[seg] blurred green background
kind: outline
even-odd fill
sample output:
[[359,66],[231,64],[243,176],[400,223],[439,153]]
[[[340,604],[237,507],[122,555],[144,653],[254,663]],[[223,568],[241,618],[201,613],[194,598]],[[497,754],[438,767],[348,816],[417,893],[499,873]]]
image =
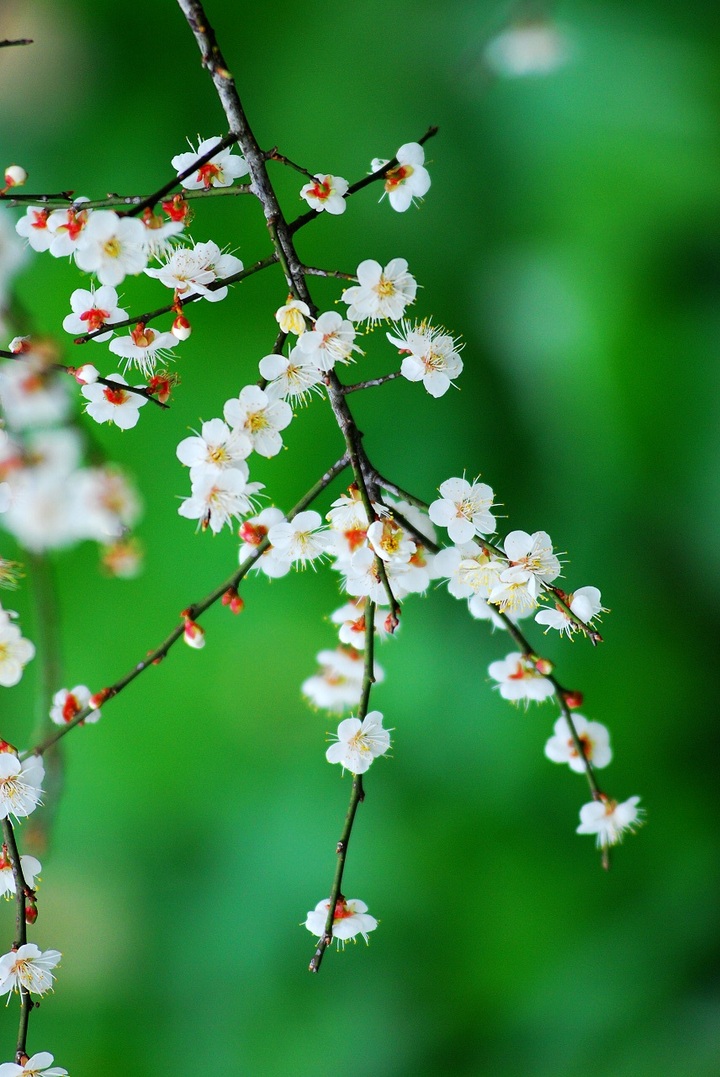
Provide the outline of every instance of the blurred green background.
[[[30,1050],[51,1050],[73,1076],[193,1074],[412,1077],[717,1077],[718,1059],[716,676],[718,529],[717,371],[720,346],[720,13],[697,1],[563,2],[554,9],[567,60],[546,76],[488,79],[483,50],[517,9],[489,0],[400,0],[311,9],[292,3],[207,6],[258,137],[308,167],[355,179],[436,122],[441,132],[427,147],[433,186],[422,208],[396,215],[372,188],[353,199],[342,219],[322,217],[298,237],[306,261],[352,271],[362,258],[406,257],[422,288],[416,308],[466,340],[460,388],[437,401],[404,380],[353,401],[374,462],[427,500],[449,475],[482,473],[506,506],[510,528],[545,529],[568,555],[567,586],[598,585],[607,606],[603,647],[546,639],[562,680],[586,693],[583,713],[610,726],[616,756],[604,782],[618,798],[641,794],[649,824],[617,850],[610,874],[602,873],[591,839],[574,835],[585,781],[542,757],[556,708],[512,709],[488,685],[487,664],[512,649],[440,589],[407,604],[401,632],[378,655],[387,677],[372,698],[396,732],[393,758],[372,768],[349,855],[345,892],[364,899],[381,922],[370,943],[328,954],[318,978],[306,973],[313,942],[299,922],[328,891],[350,784],[322,758],[332,719],[308,709],[298,688],[335,636],[325,617],[338,603],[336,577],[326,570],[248,583],[243,616],[210,610],[203,653],[180,647],[107,707],[101,722],[64,740],[66,783],[44,868],[35,941],[64,952],[56,991],[30,1019]],[[220,134],[224,122],[189,32],[174,3],[148,0],[138,7],[80,0],[74,3],[3,3],[2,37],[33,36],[34,46],[0,53],[2,163],[21,162],[31,174],[29,190],[148,192],[164,181],[187,136]],[[135,473],[145,500],[146,573],[133,582],[103,579],[90,543],[53,558],[62,606],[64,685],[110,683],[165,637],[181,609],[233,571],[237,545],[230,533],[198,535],[175,511],[190,484],[174,453],[177,442],[251,380],[275,336],[272,315],[287,293],[273,270],[237,286],[223,303],[193,308],[194,335],[178,352],[182,383],[169,413],[147,407],[133,432],[89,425],[110,454]],[[327,409],[315,402],[287,431],[288,453],[253,467],[276,503],[288,508],[341,452]],[[258,206],[241,197],[202,203],[191,232],[229,246],[247,263],[269,251]],[[46,256],[35,256],[17,285],[40,330],[58,334],[78,272]],[[38,671],[31,666],[20,687],[3,692],[3,737],[26,743]],[[157,284],[128,278],[122,289],[131,311],[156,305]],[[300,178],[276,168],[288,215],[300,211]],[[15,1003],[0,1012],[0,1059],[13,1057]],[[392,360],[380,339],[369,346],[365,370],[382,372]],[[12,600],[32,638],[34,609],[26,589]],[[340,290],[320,280],[312,288],[321,306],[331,305]],[[82,359],[98,361],[103,346],[88,345]],[[8,946],[14,912],[2,910]]]

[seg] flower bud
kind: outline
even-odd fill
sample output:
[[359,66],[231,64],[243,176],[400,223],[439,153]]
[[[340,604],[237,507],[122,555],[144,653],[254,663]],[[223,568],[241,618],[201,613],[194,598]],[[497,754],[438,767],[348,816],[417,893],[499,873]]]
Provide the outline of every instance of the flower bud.
[[188,618],[185,620],[184,631],[184,640],[189,646],[195,649],[200,649],[204,647],[205,643],[205,633],[203,628],[196,622]]
[[26,170],[22,166],[16,165],[11,165],[6,168],[4,173],[5,183],[8,188],[24,185],[28,177]]
[[38,915],[38,911],[35,899],[31,897],[26,898],[25,913],[25,919],[26,923],[31,925],[35,923]]
[[222,603],[224,606],[228,606],[233,614],[239,614],[244,608],[245,603],[238,593],[236,589],[230,588],[222,595]]
[[68,372],[72,375],[79,384],[91,384],[95,383],[100,375],[98,370],[92,364],[88,363],[76,368],[69,368]]
[[564,700],[568,708],[572,710],[581,707],[583,703],[583,694],[578,691],[564,691],[563,696]]
[[8,742],[4,740],[0,739],[0,753],[11,752],[9,753],[17,754],[17,749],[13,745]]
[[535,661],[535,668],[542,676],[548,676],[553,673],[554,666],[553,662],[545,658],[537,658]]
[[180,341],[187,340],[191,334],[192,328],[188,319],[182,314],[178,314],[173,323],[171,328],[171,332],[173,336]]

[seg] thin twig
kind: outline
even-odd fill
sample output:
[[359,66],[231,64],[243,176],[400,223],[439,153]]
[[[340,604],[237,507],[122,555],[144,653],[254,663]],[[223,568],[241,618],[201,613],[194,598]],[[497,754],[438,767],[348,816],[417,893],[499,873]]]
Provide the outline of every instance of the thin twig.
[[[332,930],[337,902],[343,898],[341,890],[349,843],[358,806],[365,796],[362,775],[354,775],[350,799],[342,832],[336,848],[338,859],[329,899],[327,920],[309,965],[309,972],[318,973],[325,951],[332,941]],[[375,605],[369,598],[364,609],[365,629],[365,650],[363,681],[357,717],[361,723],[367,714],[371,689],[374,682],[374,627]]]
[[[34,896],[34,891],[28,885],[25,879],[15,838],[14,829],[8,816],[2,819],[3,838],[11,863],[15,889],[15,933],[12,950],[17,950],[27,943],[26,914],[26,899]],[[34,1005],[28,990],[21,983],[19,987],[20,995],[20,1014],[16,1052],[16,1059],[19,1061],[26,1051],[29,1014]]]

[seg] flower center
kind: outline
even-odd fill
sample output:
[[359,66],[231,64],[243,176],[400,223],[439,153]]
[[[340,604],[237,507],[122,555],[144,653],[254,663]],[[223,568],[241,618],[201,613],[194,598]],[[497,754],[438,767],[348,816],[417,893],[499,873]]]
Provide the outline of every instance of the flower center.
[[115,389],[106,386],[103,391],[104,396],[108,402],[114,405],[119,406],[125,403],[129,399],[129,395],[121,388]]
[[411,166],[406,164],[397,166],[386,173],[385,189],[388,193],[401,185],[412,175],[414,170]]
[[395,285],[393,281],[387,279],[381,274],[380,280],[374,289],[379,297],[383,298],[387,298],[394,295],[396,291]]
[[122,250],[120,240],[114,236],[103,244],[103,250],[108,258],[118,258]]
[[216,164],[209,162],[200,167],[197,173],[196,179],[202,183],[207,190],[213,185],[216,178],[220,182],[223,178],[222,169]]
[[80,320],[88,323],[88,331],[94,331],[99,329],[104,325],[106,320],[109,316],[109,312],[96,307],[80,314]]
[[269,423],[264,411],[258,411],[248,415],[245,425],[248,430],[252,433],[256,433],[268,427]]

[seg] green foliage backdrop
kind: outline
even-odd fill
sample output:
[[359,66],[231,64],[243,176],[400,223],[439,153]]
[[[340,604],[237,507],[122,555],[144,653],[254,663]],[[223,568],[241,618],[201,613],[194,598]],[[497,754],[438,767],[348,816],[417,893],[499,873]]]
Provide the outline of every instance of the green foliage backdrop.
[[[50,1050],[71,1073],[145,1077],[208,1071],[237,1075],[473,1077],[715,1077],[718,1069],[716,765],[717,511],[717,365],[720,346],[719,17],[700,3],[567,1],[556,14],[572,45],[569,62],[551,76],[485,83],[481,49],[509,11],[494,0],[369,0],[339,8],[212,4],[207,6],[259,139],[314,169],[355,177],[436,122],[441,132],[428,148],[434,185],[421,209],[395,215],[372,188],[353,200],[342,219],[318,219],[299,244],[306,261],[352,270],[362,258],[406,257],[423,288],[417,306],[466,339],[460,389],[435,402],[419,387],[397,382],[358,403],[360,424],[378,466],[427,499],[448,475],[480,472],[504,501],[511,528],[546,529],[569,556],[568,581],[599,586],[608,607],[602,648],[547,640],[565,681],[585,690],[584,713],[611,726],[615,755],[607,784],[622,798],[641,793],[649,824],[617,851],[611,873],[602,874],[590,839],[574,835],[584,781],[542,758],[555,709],[512,710],[487,684],[487,664],[510,649],[441,590],[407,605],[399,638],[381,649],[386,678],[375,699],[396,731],[394,757],[373,767],[348,861],[346,893],[364,898],[382,922],[370,943],[328,955],[318,978],[306,973],[312,938],[298,924],[327,890],[349,786],[322,758],[330,721],[304,704],[298,688],[334,635],[324,619],[337,602],[337,582],[329,571],[248,583],[243,616],[210,610],[205,651],[178,650],[108,706],[101,722],[64,741],[65,787],[44,868],[36,941],[65,953],[56,991],[31,1018],[32,1050]],[[138,9],[100,0],[48,3],[4,3],[2,36],[31,36],[36,44],[0,55],[2,160],[26,165],[32,190],[149,191],[165,179],[187,136],[220,134],[224,121],[176,5],[147,0]],[[237,551],[231,535],[197,535],[175,512],[188,478],[174,456],[177,442],[250,380],[274,338],[272,314],[285,295],[280,273],[250,279],[218,306],[198,305],[178,366],[183,383],[169,414],[149,407],[132,433],[94,427],[95,437],[137,474],[147,508],[139,532],[148,550],[144,577],[128,582],[101,579],[89,545],[54,559],[61,593],[66,685],[110,683],[164,637],[180,610],[233,570]],[[341,451],[330,417],[316,404],[288,430],[288,453],[255,469],[276,502],[288,507]],[[203,204],[192,235],[230,245],[247,264],[269,250],[258,207],[248,199]],[[18,283],[39,331],[57,333],[78,275],[70,266],[36,256]],[[33,667],[20,687],[3,692],[3,736],[22,743],[31,724]],[[0,1014],[1,1058],[11,1058],[17,1016],[14,1005]],[[136,310],[158,293],[152,283],[128,280],[123,290]],[[299,208],[297,176],[278,180],[290,213]],[[32,605],[24,592],[16,601],[32,637]],[[337,291],[319,281],[318,300],[331,303]],[[376,344],[367,368],[388,369]]]

